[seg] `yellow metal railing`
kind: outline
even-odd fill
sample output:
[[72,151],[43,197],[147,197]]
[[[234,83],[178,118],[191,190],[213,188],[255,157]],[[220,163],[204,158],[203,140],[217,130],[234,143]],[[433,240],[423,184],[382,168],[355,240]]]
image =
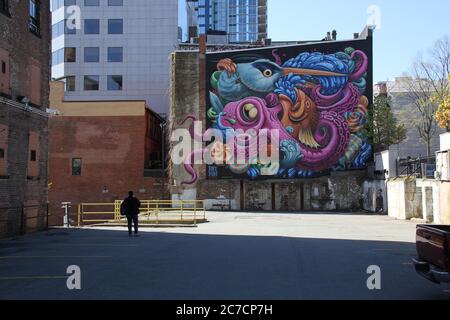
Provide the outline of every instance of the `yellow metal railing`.
[[[112,221],[116,220],[115,207],[115,203],[83,203],[78,205],[78,226],[85,223],[100,223],[105,222]],[[119,209],[119,215],[120,213],[120,207]],[[95,218],[91,218],[92,215]]]
[[[164,223],[192,223],[196,225],[198,221],[206,221],[205,201],[201,200],[141,200],[139,220],[148,223],[153,222],[157,224]],[[78,227],[83,224],[112,222],[119,223],[126,220],[126,217],[121,216],[120,209],[122,200],[117,200],[113,203],[82,203],[78,205]]]

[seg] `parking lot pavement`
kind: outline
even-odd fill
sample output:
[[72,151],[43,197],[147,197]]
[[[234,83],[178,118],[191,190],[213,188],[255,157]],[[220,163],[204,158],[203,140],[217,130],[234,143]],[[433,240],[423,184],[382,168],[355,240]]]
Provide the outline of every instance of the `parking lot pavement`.
[[[450,299],[450,286],[433,284],[415,274],[411,259],[415,254],[415,224],[404,221],[396,221],[384,216],[333,214],[298,214],[208,213],[209,222],[193,228],[142,229],[140,237],[130,239],[125,228],[109,228],[59,229],[0,241],[0,299],[253,299]],[[367,268],[374,265],[381,268],[381,290],[368,290],[367,285]],[[68,290],[67,285],[67,267],[77,265],[81,271],[81,290]]]

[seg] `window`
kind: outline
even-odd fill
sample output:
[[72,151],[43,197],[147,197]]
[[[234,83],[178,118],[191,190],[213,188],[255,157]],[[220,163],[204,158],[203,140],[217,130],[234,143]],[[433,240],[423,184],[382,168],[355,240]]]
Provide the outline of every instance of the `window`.
[[64,6],[67,6],[76,5],[76,0],[52,0],[51,3],[51,11],[54,11]]
[[8,0],[0,0],[0,13],[2,13],[9,16],[9,5]]
[[37,158],[37,155],[36,150],[31,150],[30,153],[30,161],[35,162],[36,162]]
[[108,6],[123,6],[123,0],[108,0]]
[[111,34],[123,34],[123,19],[109,19],[108,22],[108,33]]
[[55,66],[64,62],[64,49],[60,49],[52,53],[52,66]]
[[29,30],[33,33],[37,35],[40,35],[40,0],[29,0],[29,16],[30,14],[29,21]]
[[5,61],[1,61],[1,72],[4,74],[6,74],[6,63]]
[[123,48],[121,47],[109,47],[108,50],[108,62],[123,62]]
[[52,39],[54,39],[60,36],[64,33],[64,21],[61,21],[52,25]]
[[85,76],[84,79],[84,90],[87,91],[98,91],[99,89],[99,76],[97,75],[91,75],[89,76]]
[[1,148],[0,149],[0,159],[4,159],[5,157],[5,150]]
[[123,78],[121,75],[110,75],[112,76],[108,76],[107,83],[108,90],[113,91],[118,91],[122,90]]
[[100,56],[100,49],[97,47],[87,47],[85,48],[84,49],[84,62],[89,62],[94,63],[99,62]]
[[80,158],[73,158],[72,161],[72,176],[81,176],[82,163],[82,159]]
[[52,25],[52,39],[54,39],[64,34],[76,34],[76,27],[75,20],[70,21],[68,20],[62,20]]
[[68,92],[74,92],[76,89],[76,77],[74,76],[67,76],[65,80],[65,91]]
[[99,0],[84,0],[84,5],[87,6],[99,6]]
[[64,51],[64,62],[76,62],[76,48],[72,47],[66,47]]
[[86,19],[84,28],[85,34],[99,34],[100,32],[100,26],[99,19]]

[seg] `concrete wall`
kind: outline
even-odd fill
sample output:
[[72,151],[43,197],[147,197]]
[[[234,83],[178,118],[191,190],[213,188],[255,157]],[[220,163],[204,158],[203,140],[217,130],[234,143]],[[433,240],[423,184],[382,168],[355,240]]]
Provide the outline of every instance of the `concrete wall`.
[[[169,126],[169,139],[175,129],[183,127],[188,129],[191,123],[190,120],[182,126],[179,124],[184,120],[187,115],[192,115],[201,120],[204,115],[199,113],[199,106],[200,102],[199,93],[199,55],[198,51],[182,51],[171,54],[171,84]],[[175,199],[182,198],[186,200],[191,200],[196,199],[196,185],[189,186],[185,187],[181,185],[182,181],[188,180],[189,176],[185,171],[182,165],[176,166],[169,162],[169,173],[171,184],[171,193]],[[169,154],[172,150],[174,144],[170,142]]]
[[363,209],[367,211],[372,212],[384,213],[388,212],[388,208],[387,189],[385,180],[365,180],[363,186],[362,190],[363,204]]
[[390,217],[406,220],[414,218],[421,219],[422,217],[422,192],[421,188],[416,187],[416,183],[415,179],[401,178],[391,179],[387,182],[388,206],[388,213]]
[[440,194],[440,200],[439,204],[440,210],[440,223],[445,224],[450,224],[450,182],[446,181],[447,182],[441,182],[440,189],[439,188]]
[[387,181],[388,204],[389,208],[389,216],[400,220],[417,219],[428,223],[445,224],[450,224],[450,182],[446,181],[441,181],[430,179],[398,178]]
[[224,181],[210,180],[202,180],[198,182],[195,197],[206,200],[208,209],[220,209],[222,204],[226,209],[237,210],[262,211],[284,211],[288,212],[309,211],[329,211],[362,210],[364,200],[363,194],[364,172],[354,172],[345,175],[341,174],[313,179],[304,179],[287,181],[279,180],[254,181],[242,180],[228,180]]
[[440,150],[442,151],[446,150],[450,150],[450,132],[446,132],[448,133],[441,134],[440,137]]

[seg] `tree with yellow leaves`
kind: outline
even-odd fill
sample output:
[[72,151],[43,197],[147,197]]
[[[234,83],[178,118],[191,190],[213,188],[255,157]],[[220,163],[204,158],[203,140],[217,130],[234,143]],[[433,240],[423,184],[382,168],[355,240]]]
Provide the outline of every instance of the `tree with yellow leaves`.
[[[447,130],[447,132],[450,132],[450,94],[447,94],[442,100],[439,105],[439,107],[436,113],[436,120],[439,126],[442,128]],[[450,83],[450,75],[448,78],[448,82]]]

